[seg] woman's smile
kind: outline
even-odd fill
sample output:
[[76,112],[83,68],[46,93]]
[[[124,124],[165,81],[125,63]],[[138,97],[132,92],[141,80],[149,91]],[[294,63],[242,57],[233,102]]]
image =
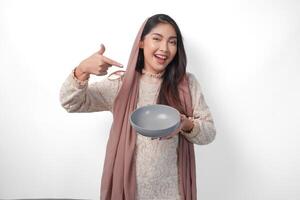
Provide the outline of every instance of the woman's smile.
[[157,63],[161,65],[165,64],[166,61],[168,57],[166,55],[158,54],[154,54],[154,56],[156,60]]

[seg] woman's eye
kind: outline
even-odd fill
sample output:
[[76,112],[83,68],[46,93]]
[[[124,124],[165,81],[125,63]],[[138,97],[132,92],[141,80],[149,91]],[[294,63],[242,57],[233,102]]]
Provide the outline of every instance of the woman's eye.
[[154,37],[153,40],[159,41],[161,39]]
[[177,41],[173,40],[174,41],[170,41],[170,42],[172,45],[176,45],[177,43]]

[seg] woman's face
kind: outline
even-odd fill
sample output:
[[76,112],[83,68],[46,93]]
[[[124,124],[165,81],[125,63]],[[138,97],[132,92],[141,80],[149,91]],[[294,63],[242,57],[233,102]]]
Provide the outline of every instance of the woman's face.
[[158,23],[151,31],[151,32],[146,35],[140,44],[140,48],[143,48],[144,56],[144,66],[145,70],[151,73],[155,73],[156,74],[164,71],[168,64],[172,61],[176,54],[177,50],[177,36],[175,30],[171,24],[165,23]]

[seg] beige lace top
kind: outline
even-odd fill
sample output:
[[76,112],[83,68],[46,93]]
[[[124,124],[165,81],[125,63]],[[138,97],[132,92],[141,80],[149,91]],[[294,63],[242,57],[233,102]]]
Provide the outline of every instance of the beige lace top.
[[[178,135],[166,140],[152,139],[138,134],[137,136],[135,156],[136,162],[137,192],[137,199],[145,200],[154,199],[180,199],[179,189],[179,185],[177,161],[177,155]],[[72,72],[62,85],[60,93],[60,100],[63,107],[69,112],[85,112],[112,111],[112,104],[122,83],[122,78],[114,80],[105,79],[101,81],[89,84],[88,81],[81,82],[74,77]],[[199,83],[193,74],[188,73],[189,83],[192,96],[192,101],[194,112],[194,129],[189,133],[181,132],[190,142],[202,145],[208,144],[214,140],[216,132],[212,116],[206,103]],[[155,103],[157,98],[162,80],[160,75],[153,75],[144,72],[141,78],[139,92],[138,103],[137,107],[143,106]]]

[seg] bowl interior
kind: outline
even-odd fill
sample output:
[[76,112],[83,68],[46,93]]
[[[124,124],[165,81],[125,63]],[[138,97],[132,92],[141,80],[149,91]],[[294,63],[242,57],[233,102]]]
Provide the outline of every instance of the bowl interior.
[[167,129],[177,124],[180,120],[180,116],[179,112],[175,109],[169,106],[157,104],[153,104],[155,105],[152,105],[141,107],[134,111],[131,117],[131,120],[134,125],[139,128],[149,130],[160,130]]

